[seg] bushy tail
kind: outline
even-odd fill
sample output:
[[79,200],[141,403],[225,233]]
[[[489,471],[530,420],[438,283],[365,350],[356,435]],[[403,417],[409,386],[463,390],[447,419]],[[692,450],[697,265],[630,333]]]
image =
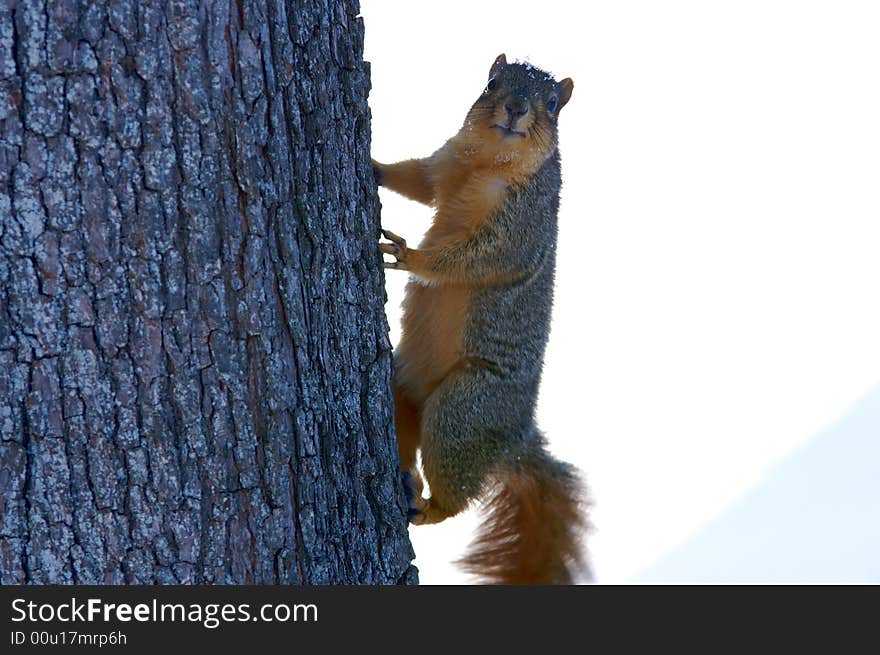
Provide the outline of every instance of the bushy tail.
[[588,527],[586,515],[586,493],[577,471],[572,466],[555,460],[542,449],[521,455],[515,466],[499,474],[497,484],[485,506],[486,518],[469,550],[459,563],[467,572],[479,576],[482,583],[515,585],[534,584],[571,584],[587,570],[581,539]]

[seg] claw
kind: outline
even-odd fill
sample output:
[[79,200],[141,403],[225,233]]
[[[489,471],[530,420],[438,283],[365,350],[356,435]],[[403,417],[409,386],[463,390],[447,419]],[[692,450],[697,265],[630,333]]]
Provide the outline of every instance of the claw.
[[407,520],[411,521],[416,514],[418,514],[418,510],[415,505],[415,487],[412,475],[407,471],[403,471],[401,474],[407,506]]
[[414,525],[422,525],[429,522],[427,513],[430,503],[430,499],[426,500],[420,497],[415,500],[414,505],[408,512],[408,521]]
[[381,253],[393,256],[397,260],[394,262],[383,262],[385,268],[400,270],[407,270],[406,262],[407,254],[407,248],[405,239],[388,230],[382,229],[381,232],[384,237],[390,241],[390,243],[379,242],[379,249]]
[[411,473],[404,470],[401,474],[407,505],[407,517],[408,521],[418,525],[421,521],[417,518],[422,514],[422,509],[425,505],[425,501],[420,496],[421,491],[415,479]]
[[406,243],[405,239],[394,233],[385,229],[381,229],[382,233],[384,237],[398,245],[402,247],[402,248],[406,248]]

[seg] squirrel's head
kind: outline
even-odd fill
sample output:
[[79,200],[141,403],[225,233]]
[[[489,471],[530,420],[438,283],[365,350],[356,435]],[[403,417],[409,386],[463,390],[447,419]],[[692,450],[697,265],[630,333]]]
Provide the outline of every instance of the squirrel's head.
[[557,140],[557,122],[560,111],[570,99],[574,83],[569,77],[557,82],[551,75],[527,63],[508,63],[505,55],[501,54],[492,65],[486,87],[469,112],[463,130],[476,138],[467,140],[479,142],[497,162],[520,159],[535,160],[538,166],[555,151]]

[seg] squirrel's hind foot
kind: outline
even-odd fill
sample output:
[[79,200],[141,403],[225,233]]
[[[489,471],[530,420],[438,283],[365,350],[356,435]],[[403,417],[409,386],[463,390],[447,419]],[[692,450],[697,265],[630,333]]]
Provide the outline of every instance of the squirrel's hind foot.
[[453,515],[453,514],[441,507],[431,498],[426,499],[417,497],[415,503],[418,508],[415,514],[410,518],[410,522],[415,525],[422,525],[438,523]]
[[421,478],[416,473],[415,477],[410,471],[402,471],[401,474],[407,505],[407,518],[410,522],[414,522],[414,518],[422,512],[426,502],[421,496],[423,485]]

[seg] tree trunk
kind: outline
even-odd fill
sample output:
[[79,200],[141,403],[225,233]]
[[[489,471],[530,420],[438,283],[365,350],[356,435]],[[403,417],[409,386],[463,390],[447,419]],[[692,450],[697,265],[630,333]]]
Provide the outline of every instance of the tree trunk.
[[378,239],[378,200],[370,166],[369,68],[362,60],[363,28],[356,0],[282,0],[215,2],[118,1],[18,1],[0,8],[0,496],[0,583],[234,583],[383,584],[415,581],[393,431],[390,360]]

